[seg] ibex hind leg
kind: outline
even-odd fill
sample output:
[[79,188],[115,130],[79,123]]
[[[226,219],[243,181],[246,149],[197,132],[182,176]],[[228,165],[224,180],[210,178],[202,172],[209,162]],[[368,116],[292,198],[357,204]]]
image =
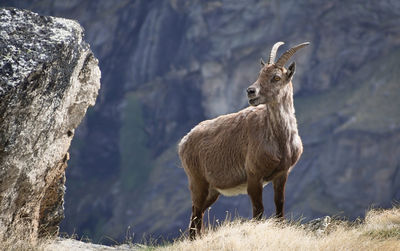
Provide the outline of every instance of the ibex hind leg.
[[209,187],[208,194],[207,198],[203,206],[203,213],[208,208],[214,203],[215,203],[218,198],[220,194],[217,190],[210,188]]
[[219,198],[219,193],[215,190],[209,188],[209,184],[206,182],[201,182],[197,181],[194,185],[193,182],[190,186],[192,201],[192,214],[189,229],[189,236],[192,240],[201,233],[201,229],[203,228],[203,217],[205,210],[215,202]]
[[190,182],[190,188],[192,200],[192,213],[189,228],[189,236],[192,240],[197,236],[195,235],[199,235],[202,227],[203,222],[202,217],[203,219],[203,206],[205,203],[207,199],[208,193],[208,184],[206,181],[202,181],[198,179],[195,179]]

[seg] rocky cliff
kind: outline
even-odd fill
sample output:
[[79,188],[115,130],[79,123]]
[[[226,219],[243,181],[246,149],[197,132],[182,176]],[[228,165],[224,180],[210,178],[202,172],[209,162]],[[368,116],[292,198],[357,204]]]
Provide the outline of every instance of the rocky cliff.
[[[100,61],[103,75],[99,102],[78,130],[72,144],[70,167],[67,172],[66,219],[61,226],[64,231],[87,235],[95,241],[101,241],[104,236],[123,241],[127,232],[134,233],[137,241],[143,233],[161,234],[166,238],[179,235],[179,230],[187,227],[190,210],[190,201],[186,178],[176,155],[176,142],[198,122],[221,114],[236,111],[246,106],[245,88],[256,79],[259,68],[259,57],[266,57],[274,41],[285,41],[288,46],[308,40],[312,45],[294,57],[297,64],[297,72],[294,78],[296,112],[304,145],[304,154],[288,180],[286,209],[289,216],[317,217],[327,214],[335,214],[353,218],[361,215],[372,205],[385,207],[400,199],[400,90],[398,69],[400,50],[400,4],[395,1],[281,1],[181,0],[159,1],[138,0],[134,1],[81,1],[44,0],[40,1],[2,1],[3,5],[32,9],[42,14],[66,17],[78,20],[86,28],[87,38]],[[221,198],[210,211],[210,217],[225,218],[225,211],[248,217],[251,213],[250,202],[246,196],[231,198]],[[271,188],[267,186],[264,197],[267,216],[274,212]]]
[[64,213],[65,171],[69,157],[68,150],[76,128],[85,114],[88,107],[94,105],[100,84],[100,73],[97,60],[93,55],[87,43],[83,41],[83,30],[77,22],[61,18],[42,16],[29,11],[9,8],[0,10],[0,168],[0,239],[25,238],[34,240],[38,237],[57,234]]

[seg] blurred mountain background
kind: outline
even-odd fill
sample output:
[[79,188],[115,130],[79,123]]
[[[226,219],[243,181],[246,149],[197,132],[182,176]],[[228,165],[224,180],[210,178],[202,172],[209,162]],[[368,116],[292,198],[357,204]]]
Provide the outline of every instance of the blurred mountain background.
[[[191,204],[186,175],[180,167],[176,147],[181,137],[200,121],[247,107],[245,90],[257,77],[260,56],[266,59],[273,44],[279,40],[287,43],[279,53],[298,43],[310,41],[311,45],[293,57],[297,64],[297,72],[294,78],[296,112],[304,148],[303,156],[288,178],[286,210],[288,217],[309,219],[325,215],[337,215],[353,219],[362,215],[371,207],[389,207],[400,199],[400,2],[364,0],[343,1],[293,0],[286,1],[224,0],[220,1],[180,0],[116,0],[112,1],[80,0],[51,0],[15,1],[3,0],[0,5],[28,9],[41,14],[78,20],[85,29],[86,38],[100,63],[102,87],[95,107],[91,109],[77,131],[70,150],[71,158],[67,172],[65,218],[61,226],[62,232],[87,236],[96,242],[122,241],[133,236],[137,242],[144,235],[170,239],[178,236],[188,226]],[[221,197],[209,212],[210,221],[225,219],[227,213],[247,217],[251,216],[251,206],[248,196]],[[272,187],[268,185],[264,190],[264,202],[267,217],[274,214]]]

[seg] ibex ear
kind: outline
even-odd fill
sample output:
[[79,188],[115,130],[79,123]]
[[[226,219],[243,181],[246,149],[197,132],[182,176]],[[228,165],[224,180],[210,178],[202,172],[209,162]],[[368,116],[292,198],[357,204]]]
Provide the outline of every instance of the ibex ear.
[[289,66],[287,71],[286,74],[288,79],[291,79],[293,76],[295,72],[295,62],[292,62]]
[[265,65],[265,63],[261,57],[260,62],[261,66],[264,67]]

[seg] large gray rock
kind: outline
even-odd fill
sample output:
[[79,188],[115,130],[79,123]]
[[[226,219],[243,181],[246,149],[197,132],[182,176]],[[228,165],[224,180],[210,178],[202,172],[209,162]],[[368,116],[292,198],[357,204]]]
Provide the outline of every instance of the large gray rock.
[[68,150],[75,130],[84,116],[88,107],[94,105],[100,84],[100,72],[97,59],[93,55],[87,43],[82,40],[83,30],[77,22],[65,19],[41,16],[29,11],[9,8],[0,10],[0,180],[0,239],[19,236],[33,240],[41,236],[58,234],[58,226],[63,217],[63,207],[65,171],[69,157]]

